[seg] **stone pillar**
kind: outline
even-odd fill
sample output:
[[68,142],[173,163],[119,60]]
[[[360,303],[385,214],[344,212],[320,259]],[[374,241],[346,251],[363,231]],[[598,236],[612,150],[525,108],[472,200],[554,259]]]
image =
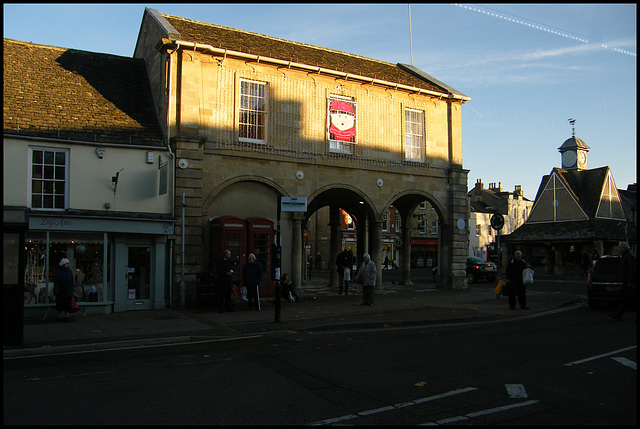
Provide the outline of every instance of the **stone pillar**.
[[449,174],[449,182],[447,186],[448,190],[449,208],[448,224],[447,228],[449,233],[451,246],[449,250],[450,260],[450,277],[447,283],[447,287],[453,289],[465,289],[469,287],[466,278],[466,258],[468,251],[468,235],[469,231],[468,222],[468,215],[469,211],[467,191],[467,171],[460,168],[452,168]]
[[377,276],[375,291],[382,291],[382,271],[381,267],[382,261],[382,222],[379,220],[372,220],[369,228],[370,242],[370,247],[369,251],[372,261],[376,264]]
[[413,224],[413,221],[408,218],[407,220],[402,222],[402,228],[401,232],[402,236],[402,248],[401,277],[400,284],[410,286],[413,284],[410,278],[411,245],[411,232]]
[[366,240],[367,232],[367,223],[364,215],[362,215],[358,221],[356,225],[357,237],[357,249],[356,256],[356,263],[359,269],[360,265],[363,261],[363,255],[368,252],[367,245],[367,238]]
[[335,205],[331,205],[330,208],[329,218],[330,232],[330,244],[328,265],[329,277],[329,287],[337,287],[338,283],[338,276],[335,263],[338,254],[342,249],[339,234],[339,229],[340,225],[339,220],[339,207]]
[[303,275],[302,266],[302,252],[303,248],[302,243],[302,214],[295,212],[292,217],[292,259],[291,278],[294,289],[299,290],[301,289],[301,280]]

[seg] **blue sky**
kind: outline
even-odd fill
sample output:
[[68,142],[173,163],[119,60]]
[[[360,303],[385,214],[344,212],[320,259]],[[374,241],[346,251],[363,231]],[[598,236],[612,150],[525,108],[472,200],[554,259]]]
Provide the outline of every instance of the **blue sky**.
[[637,133],[636,4],[411,4],[411,38],[408,3],[340,4],[168,4],[22,4],[4,4],[4,37],[42,44],[132,57],[145,6],[160,12],[338,50],[394,63],[410,63],[473,99],[463,106],[463,167],[469,171],[468,187],[472,188],[479,178],[485,184],[501,182],[503,190],[513,191],[515,185],[522,185],[526,197],[533,200],[543,175],[562,165],[558,148],[573,134],[568,118],[575,118],[575,134],[590,147],[588,168],[610,167],[618,188],[625,189],[629,183],[636,183]]

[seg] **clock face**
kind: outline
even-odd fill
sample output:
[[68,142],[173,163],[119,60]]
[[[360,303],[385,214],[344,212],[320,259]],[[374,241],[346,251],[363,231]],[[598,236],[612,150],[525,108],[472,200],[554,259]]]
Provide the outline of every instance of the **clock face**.
[[571,167],[575,165],[576,161],[576,156],[575,152],[571,151],[568,151],[563,153],[562,158],[563,163],[563,167]]
[[586,163],[587,158],[586,153],[581,151],[581,152],[578,153],[578,162],[583,165]]

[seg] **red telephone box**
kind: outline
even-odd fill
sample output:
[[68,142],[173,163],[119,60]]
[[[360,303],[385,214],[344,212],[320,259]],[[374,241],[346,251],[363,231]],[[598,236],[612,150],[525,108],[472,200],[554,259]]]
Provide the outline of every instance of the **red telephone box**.
[[214,219],[210,222],[210,240],[211,264],[215,276],[217,264],[225,250],[229,250],[232,253],[230,259],[232,263],[234,273],[231,281],[240,287],[242,278],[242,267],[247,258],[246,245],[247,224],[245,220],[235,217],[229,216],[225,216]]
[[257,259],[262,265],[264,272],[260,286],[260,295],[270,295],[274,293],[274,285],[272,267],[272,246],[274,242],[274,222],[264,218],[253,217],[247,219],[247,229],[248,233],[247,240],[247,254],[254,253]]

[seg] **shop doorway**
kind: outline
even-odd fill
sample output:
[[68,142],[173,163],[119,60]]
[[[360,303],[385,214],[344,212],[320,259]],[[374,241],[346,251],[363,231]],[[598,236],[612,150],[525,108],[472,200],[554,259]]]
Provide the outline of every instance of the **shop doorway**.
[[152,309],[151,274],[151,247],[147,246],[128,246],[128,253],[127,276],[127,309]]

